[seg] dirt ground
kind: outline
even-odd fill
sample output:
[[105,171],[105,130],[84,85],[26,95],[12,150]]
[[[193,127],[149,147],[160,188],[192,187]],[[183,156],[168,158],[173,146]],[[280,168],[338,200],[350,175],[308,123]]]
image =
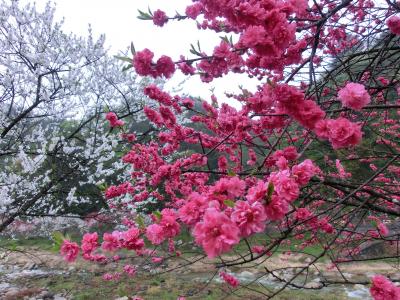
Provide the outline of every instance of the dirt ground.
[[[206,259],[198,260],[196,256],[168,260],[156,266],[138,260],[131,262],[142,267],[136,278],[123,278],[118,282],[105,282],[101,276],[106,272],[114,272],[120,270],[126,261],[117,262],[106,265],[99,265],[84,261],[80,259],[73,263],[67,263],[63,261],[59,254],[50,251],[33,248],[6,252],[0,252],[0,298],[5,300],[22,299],[129,299],[130,296],[139,295],[145,299],[176,299],[180,295],[184,295],[189,299],[241,299],[245,297],[249,299],[266,299],[265,293],[270,294],[273,290],[270,286],[282,284],[274,276],[264,277],[265,270],[274,270],[274,274],[280,278],[288,279],[310,263],[311,258],[300,254],[282,255],[276,255],[267,259],[260,259],[246,266],[231,267],[227,271],[237,276],[240,280],[242,289],[231,289],[217,280],[218,274],[210,281],[217,272],[214,262]],[[320,280],[341,281],[346,279],[352,282],[368,282],[373,275],[379,273],[395,279],[400,279],[399,265],[394,262],[356,262],[339,265],[340,272],[329,263],[319,262],[309,268],[308,286],[313,292],[290,290],[279,295],[276,299],[357,299],[357,297],[349,297],[347,286],[351,286],[352,291],[361,291],[359,299],[368,299],[366,294],[367,288],[354,284],[334,288],[334,294],[331,290],[320,289]],[[265,278],[264,289],[261,284],[253,281],[258,278]],[[223,259],[230,262],[238,257],[228,256]]]

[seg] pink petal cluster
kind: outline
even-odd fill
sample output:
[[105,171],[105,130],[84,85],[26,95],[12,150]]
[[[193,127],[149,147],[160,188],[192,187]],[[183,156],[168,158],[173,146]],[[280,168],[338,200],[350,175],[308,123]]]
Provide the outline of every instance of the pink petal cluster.
[[372,279],[372,285],[370,289],[370,292],[374,300],[399,300],[400,298],[400,288],[395,286],[392,282],[385,277],[381,275],[375,275]]
[[199,222],[204,213],[206,209],[208,204],[207,199],[205,196],[198,193],[194,192],[188,196],[187,201],[178,211],[179,217],[181,221],[190,226],[194,226],[198,222]]
[[153,23],[157,26],[163,27],[168,21],[168,17],[166,16],[165,12],[159,9],[153,13]]
[[71,262],[75,261],[79,253],[79,245],[76,243],[65,239],[62,244],[60,250],[61,255],[63,255],[65,260],[69,262]]
[[177,217],[176,212],[170,209],[163,209],[161,213],[161,218],[158,223],[153,224],[149,225],[146,229],[146,236],[151,243],[155,245],[159,245],[168,238],[172,238],[179,234],[180,230],[180,226],[177,221]]
[[102,249],[106,250],[107,251],[114,251],[120,249],[122,245],[121,246],[121,241],[123,238],[122,233],[118,231],[115,231],[111,233],[104,233],[103,238]]
[[315,131],[318,137],[323,138],[327,138],[331,143],[333,148],[336,149],[344,148],[356,145],[360,143],[362,137],[361,126],[357,124],[353,123],[345,118],[341,117],[337,119],[320,120],[316,125]]
[[261,232],[265,229],[265,224],[266,216],[263,205],[257,201],[250,203],[246,201],[236,201],[234,209],[231,215],[231,220],[235,222],[239,228],[241,232],[241,236],[246,237],[250,236],[254,233]]
[[293,177],[291,177],[289,170],[285,170],[283,171],[275,172],[271,174],[270,179],[274,186],[274,188],[278,196],[288,202],[291,202],[298,198],[300,191],[299,185]]
[[238,279],[235,277],[225,272],[220,272],[220,277],[227,283],[231,286],[235,288],[235,287],[239,286],[240,283]]
[[341,101],[344,107],[347,107],[358,111],[371,102],[371,98],[365,88],[362,84],[354,83],[351,82],[346,84],[346,86],[340,90],[339,89],[338,96],[339,100]]
[[122,236],[123,238],[122,243],[123,247],[127,249],[132,250],[140,251],[144,247],[144,243],[143,239],[140,238],[140,231],[137,227],[132,227],[127,230],[128,231],[123,232]]
[[133,65],[137,73],[142,76],[151,76],[155,78],[162,76],[166,78],[170,78],[175,71],[175,67],[174,63],[170,57],[164,55],[159,58],[155,64],[153,61],[154,53],[146,48],[145,50],[139,51],[134,55],[133,60]]
[[131,265],[128,264],[123,267],[124,272],[129,276],[132,277],[136,275],[136,272],[137,270],[135,266]]
[[120,127],[124,125],[124,121],[118,119],[117,115],[113,112],[109,112],[106,114],[106,118],[109,122],[111,127]]
[[235,245],[239,243],[240,239],[239,237],[240,231],[236,224],[225,214],[214,208],[208,208],[205,213],[202,221],[196,224],[193,233],[197,244],[201,245],[208,256],[208,257],[213,258],[230,250]]
[[387,25],[392,33],[398,35],[400,35],[400,17],[398,16],[391,16],[387,21]]
[[93,232],[95,233],[87,233],[83,235],[82,241],[81,248],[84,254],[90,254],[95,250],[98,248],[98,236],[97,232]]

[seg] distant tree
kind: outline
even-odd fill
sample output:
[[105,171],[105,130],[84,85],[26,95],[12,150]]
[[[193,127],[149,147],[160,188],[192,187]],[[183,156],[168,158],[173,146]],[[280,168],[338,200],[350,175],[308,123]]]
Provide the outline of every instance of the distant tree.
[[39,12],[34,5],[23,6],[17,1],[1,0],[0,5],[0,206],[0,233],[17,218],[27,216],[56,215],[68,213],[85,214],[108,206],[101,191],[110,182],[110,178],[125,178],[129,175],[118,159],[118,145],[131,142],[104,124],[106,113],[113,111],[121,119],[129,122],[129,132],[136,134],[138,140],[145,139],[152,131],[152,127],[143,119],[142,109],[146,98],[141,91],[144,85],[154,81],[146,79],[138,79],[133,72],[122,72],[122,61],[108,55],[104,45],[104,37],[94,40],[90,30],[87,39],[63,31],[61,22],[54,22],[55,7],[48,3],[43,12]]

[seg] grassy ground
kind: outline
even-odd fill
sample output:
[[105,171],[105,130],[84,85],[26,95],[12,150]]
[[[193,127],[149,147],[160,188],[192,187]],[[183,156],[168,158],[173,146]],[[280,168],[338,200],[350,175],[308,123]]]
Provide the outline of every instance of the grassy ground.
[[[267,298],[261,293],[268,293],[268,289],[256,283],[233,292],[227,285],[214,282],[208,284],[199,280],[195,280],[196,276],[204,276],[204,274],[196,274],[181,272],[172,272],[167,274],[144,277],[124,278],[118,282],[109,282],[102,279],[103,272],[86,269],[87,264],[74,264],[74,270],[69,270],[68,274],[18,279],[17,284],[29,288],[46,288],[52,292],[67,295],[72,299],[83,300],[94,299],[98,300],[137,295],[142,296],[145,300],[154,299],[176,300],[178,296],[184,295],[189,299],[204,299],[208,300],[225,299],[245,299],[254,300]],[[52,239],[40,238],[29,238],[17,240],[0,239],[0,249],[23,250],[32,249],[48,253],[53,253],[53,257],[59,255],[54,252]],[[325,291],[321,290],[312,291],[294,290],[286,290],[274,298],[284,300],[314,300],[321,299],[325,300],[346,299],[343,289]],[[262,244],[267,243],[264,236],[255,236],[252,242]],[[186,249],[190,250],[193,246],[188,243],[188,238],[184,233],[181,237]],[[316,246],[306,249],[310,254],[317,255],[322,249]],[[247,246],[244,242],[235,247],[238,252],[247,250]],[[293,242],[290,246],[283,247],[276,254],[282,251],[296,250]]]
[[[252,290],[246,289],[240,289],[233,293],[227,286],[212,283],[206,286],[202,283],[199,283],[171,276],[159,276],[148,278],[143,277],[117,282],[105,282],[99,275],[93,274],[76,274],[71,276],[54,276],[50,278],[35,279],[27,281],[25,285],[31,287],[46,287],[51,291],[55,293],[62,293],[69,296],[73,299],[79,300],[106,299],[112,299],[119,297],[137,295],[141,296],[147,300],[155,299],[170,300],[176,300],[178,296],[184,295],[189,299],[203,299],[207,300],[228,299],[266,299],[263,295],[257,291],[265,293],[265,289],[256,285],[248,287]],[[340,292],[335,293],[318,291],[314,292],[307,292],[296,290],[288,290],[278,295],[275,299],[288,300],[315,300],[319,299],[330,300],[335,300],[348,299]]]

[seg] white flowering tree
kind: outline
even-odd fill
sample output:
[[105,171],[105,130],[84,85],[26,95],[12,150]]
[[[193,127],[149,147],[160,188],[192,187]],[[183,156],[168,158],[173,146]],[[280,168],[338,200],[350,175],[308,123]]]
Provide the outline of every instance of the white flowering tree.
[[[108,55],[105,49],[103,36],[96,40],[91,36],[90,27],[88,37],[84,38],[62,32],[62,22],[54,21],[54,7],[49,3],[43,12],[38,12],[34,5],[21,6],[18,1],[0,0],[0,211],[0,233],[20,217],[58,215],[73,211],[79,214],[85,211],[105,206],[100,188],[106,186],[110,176],[127,176],[123,166],[119,161],[115,152],[117,144],[130,143],[104,124],[106,112],[113,111],[122,119],[128,119],[137,127],[141,120],[144,97],[140,87],[149,80],[137,80],[136,75],[131,72],[121,72],[122,62]],[[146,138],[152,129],[147,123],[143,123],[139,132],[133,128],[129,128],[129,133],[136,133],[137,139]]]

